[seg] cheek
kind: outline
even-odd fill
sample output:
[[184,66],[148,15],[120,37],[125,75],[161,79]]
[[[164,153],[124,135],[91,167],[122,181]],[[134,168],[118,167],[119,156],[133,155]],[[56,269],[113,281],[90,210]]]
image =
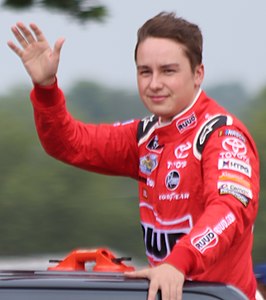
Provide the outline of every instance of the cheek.
[[181,89],[183,89],[184,84],[183,83],[181,79],[179,78],[175,78],[170,81],[168,81],[167,85],[169,89],[175,93],[176,92],[180,93]]
[[185,77],[179,77],[174,79],[173,81],[169,82],[169,87],[174,91],[180,92],[185,91],[190,88],[194,84],[191,78],[192,77],[186,76],[187,77],[183,76]]
[[146,88],[147,84],[146,85],[145,80],[138,78],[137,79],[137,83],[140,96],[141,95],[143,94]]

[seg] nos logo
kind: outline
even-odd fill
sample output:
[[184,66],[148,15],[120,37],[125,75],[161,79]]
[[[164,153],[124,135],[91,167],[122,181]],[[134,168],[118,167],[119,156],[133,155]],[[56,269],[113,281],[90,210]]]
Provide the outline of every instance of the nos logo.
[[[170,230],[164,229],[155,229],[150,225],[143,223],[142,224],[143,235],[144,241],[146,248],[147,255],[158,261],[162,260],[168,255],[169,255],[176,243],[181,237],[189,233],[191,229],[191,216],[186,216],[182,219],[174,220],[176,221],[172,225]],[[173,225],[175,227],[173,230]]]
[[142,225],[143,234],[144,240],[146,247],[147,254],[153,257],[157,260],[161,260],[165,258],[171,251],[175,244],[185,233],[181,232],[180,233],[176,233],[156,232],[153,228],[147,227],[146,228]]

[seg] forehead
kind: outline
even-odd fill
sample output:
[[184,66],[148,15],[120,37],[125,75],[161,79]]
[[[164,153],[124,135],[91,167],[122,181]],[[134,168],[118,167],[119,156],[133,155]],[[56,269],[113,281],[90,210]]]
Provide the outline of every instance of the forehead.
[[163,38],[148,37],[143,41],[139,44],[137,52],[137,64],[147,64],[151,62],[159,62],[165,64],[172,63],[178,61],[182,59],[187,59],[185,55],[184,49],[184,45],[175,41],[171,39]]

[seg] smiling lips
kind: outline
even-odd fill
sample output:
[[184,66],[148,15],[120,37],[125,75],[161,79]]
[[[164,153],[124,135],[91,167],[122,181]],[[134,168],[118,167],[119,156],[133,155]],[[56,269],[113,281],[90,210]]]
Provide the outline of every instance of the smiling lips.
[[149,97],[153,103],[160,103],[164,101],[167,97],[166,95],[158,95],[154,96],[149,96]]

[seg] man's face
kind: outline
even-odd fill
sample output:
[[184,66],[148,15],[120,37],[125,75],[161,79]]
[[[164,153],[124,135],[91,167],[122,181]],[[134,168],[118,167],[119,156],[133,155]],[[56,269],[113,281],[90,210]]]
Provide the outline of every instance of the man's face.
[[183,45],[170,39],[149,37],[139,44],[136,61],[137,69],[137,77],[139,93],[142,100],[147,109],[154,114],[161,117],[162,121],[166,121],[171,120],[171,118],[185,109],[192,103],[197,93],[204,76],[204,70],[203,65],[198,65],[193,73],[189,60],[185,54]]

